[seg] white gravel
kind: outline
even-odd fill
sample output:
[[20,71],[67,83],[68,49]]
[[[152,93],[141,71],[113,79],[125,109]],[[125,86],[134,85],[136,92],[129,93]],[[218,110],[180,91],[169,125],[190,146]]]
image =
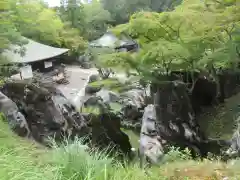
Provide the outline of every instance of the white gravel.
[[76,108],[80,108],[81,105],[81,101],[85,95],[85,88],[88,82],[89,77],[94,74],[98,74],[98,72],[96,68],[88,69],[81,69],[80,67],[76,66],[68,66],[67,65],[66,70],[68,76],[69,84],[65,85],[62,84],[57,86],[62,92],[76,107]]
[[[62,92],[73,104],[77,109],[80,109],[83,99],[83,98],[85,95],[85,88],[88,83],[89,77],[94,74],[97,75],[99,74],[96,68],[87,69],[83,69],[78,66],[68,66],[67,64],[66,69],[66,71],[68,76],[69,84],[65,85],[61,85],[63,84],[57,86]],[[116,77],[120,80],[124,82],[128,79],[124,73],[118,73],[111,76],[112,77]]]

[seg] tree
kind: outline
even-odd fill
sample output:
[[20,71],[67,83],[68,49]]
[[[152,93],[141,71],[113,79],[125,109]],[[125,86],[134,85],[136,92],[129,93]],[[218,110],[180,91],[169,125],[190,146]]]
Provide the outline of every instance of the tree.
[[10,7],[14,15],[13,23],[17,30],[24,36],[42,43],[58,47],[63,47],[71,49],[71,53],[78,54],[83,52],[86,46],[86,41],[81,37],[78,29],[74,29],[72,25],[66,22],[63,22],[59,16],[58,16],[57,12],[52,9],[48,8],[41,0],[38,1],[26,0],[13,1]]
[[101,3],[96,0],[95,0],[90,3],[85,3],[85,4],[71,0],[62,0],[61,3],[60,11],[60,15],[63,21],[66,22],[71,22],[72,26],[78,29],[80,33],[81,36],[90,41],[98,38],[105,33],[108,27],[108,23],[111,19],[110,17],[110,13],[106,10],[104,10],[101,4]]
[[[218,80],[216,75],[218,67],[229,68],[236,67],[239,63],[239,59],[237,50],[239,46],[238,42],[239,34],[236,33],[239,31],[239,6],[236,2],[211,0],[207,1],[191,0],[184,0],[182,4],[178,6],[172,11],[159,13],[151,12],[139,12],[132,15],[128,23],[116,27],[111,30],[117,34],[123,32],[128,34],[138,41],[141,47],[140,51],[135,54],[125,53],[114,53],[100,56],[102,63],[113,68],[120,67],[118,68],[132,69],[138,72],[138,76],[151,82],[154,86],[155,99],[159,131],[159,135],[169,143],[183,148],[187,147],[196,151],[200,151],[200,154],[206,155],[209,150],[217,154],[221,146],[217,141],[209,141],[199,129],[197,121],[195,121],[194,114],[186,92],[185,85],[171,82],[170,75],[171,71],[178,70],[190,70],[208,71],[213,77],[218,84]],[[190,129],[191,138],[185,136],[183,133]],[[171,124],[177,128],[170,128]],[[217,91],[220,91],[218,86]]]
[[130,0],[132,1],[124,0],[100,0],[103,5],[104,9],[108,10],[110,13],[113,20],[112,24],[115,25],[126,23],[131,15],[137,12],[144,11],[153,11],[160,12],[172,9],[183,0],[173,0],[175,1],[169,0]]
[[4,0],[0,2],[0,38],[1,42],[0,47],[0,53],[5,49],[9,47],[10,44],[18,44],[20,39],[20,34],[17,30],[13,22],[14,16],[10,10],[11,10],[11,1]]
[[[138,58],[127,63],[133,65],[132,69],[141,69],[143,74],[149,74],[149,70],[157,72],[164,71],[164,73],[168,73],[173,70],[192,69],[202,70],[203,69],[211,71],[216,66],[222,66],[226,67],[230,61],[236,61],[236,48],[232,48],[237,44],[230,40],[228,33],[232,36],[234,31],[236,31],[239,21],[239,7],[235,4],[219,6],[216,2],[211,1],[212,5],[208,5],[203,2],[196,0],[185,0],[181,5],[177,6],[175,10],[161,13],[147,12],[139,12],[131,16],[129,23],[112,28],[116,34],[123,32],[127,33],[138,41],[141,47],[140,53],[134,58]],[[126,62],[126,60],[119,60],[116,64],[112,64],[113,59],[108,55],[109,60],[104,60],[114,67]],[[143,67],[148,67],[147,70]]]
[[109,12],[108,11],[103,9],[102,4],[96,0],[95,0],[90,3],[86,4],[83,5],[84,21],[84,37],[89,40],[94,40],[98,38],[104,34],[107,30],[109,26],[108,24],[111,20],[111,16]]
[[60,16],[63,21],[66,22],[66,21],[71,22],[71,26],[80,30],[81,30],[81,26],[84,21],[84,15],[82,9],[83,8],[82,4],[80,0],[61,0],[60,2],[61,6],[59,10],[60,12]]
[[149,8],[150,0],[134,0],[130,1],[124,0],[103,0],[100,2],[102,2],[104,9],[108,10],[110,13],[113,20],[112,24],[115,25],[126,23],[131,15],[135,12],[141,11],[144,10],[149,10]]
[[[14,1],[10,1],[4,0],[0,2],[0,44],[0,64],[5,63],[8,59],[2,56],[1,55],[2,52],[7,49],[13,44],[21,46],[26,43],[25,41],[21,39],[21,35],[15,26],[14,22],[13,22],[16,17],[14,15],[11,10],[11,3]],[[22,51],[21,47],[20,49],[16,49]]]
[[156,0],[151,0],[150,9],[153,11],[157,12],[161,12],[171,10],[173,10],[175,6],[179,5],[182,1],[183,0],[160,0],[162,1]]
[[59,34],[63,27],[63,23],[53,10],[46,8],[43,3],[39,3],[39,1],[34,1],[20,0],[11,6],[13,11],[14,9],[14,13],[17,18],[16,18],[14,22],[16,27],[21,33],[22,35],[41,42],[51,45],[56,45],[60,46],[61,42]]
[[63,47],[66,47],[70,49],[73,56],[74,55],[76,56],[74,57],[79,57],[79,55],[82,55],[86,49],[87,48],[87,44],[85,39],[79,35],[80,33],[78,29],[72,27],[70,23],[66,22],[65,21],[63,28],[60,33],[61,41]]

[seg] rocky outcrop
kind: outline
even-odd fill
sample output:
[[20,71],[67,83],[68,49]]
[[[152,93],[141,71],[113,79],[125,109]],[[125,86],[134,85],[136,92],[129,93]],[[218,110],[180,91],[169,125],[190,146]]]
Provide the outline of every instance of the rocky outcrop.
[[156,126],[157,122],[156,113],[156,109],[154,105],[150,104],[144,109],[144,113],[142,119],[142,123],[140,137],[140,145],[139,149],[140,161],[140,166],[143,167],[143,165],[145,158],[152,164],[158,164],[164,155],[163,144],[159,135],[158,134],[157,128]]
[[197,154],[201,156],[207,156],[208,152],[212,152],[214,154],[220,154],[221,145],[219,141],[207,139],[200,129],[200,127],[195,119],[191,104],[187,93],[185,84],[177,81],[173,82],[169,81],[156,88],[156,93],[155,101],[157,116],[157,125],[158,133],[164,141],[173,146],[183,148],[189,148],[194,156]]
[[[61,92],[61,91],[49,84],[35,84],[24,81],[17,81],[13,82],[7,82],[2,89],[2,92],[10,98],[3,95],[0,103],[2,111],[6,113],[10,123],[13,121],[17,124],[19,117],[22,123],[23,121],[28,127],[30,136],[34,138],[37,141],[45,145],[49,145],[49,137],[55,139],[55,141],[60,142],[67,138],[73,139],[76,137],[89,137],[85,140],[90,140],[90,145],[100,148],[100,149],[109,147],[114,148],[111,150],[118,150],[125,155],[129,155],[131,151],[131,145],[128,137],[120,128],[120,122],[121,118],[111,111],[105,104],[101,98],[91,97],[87,104],[97,106],[100,110],[98,114],[88,113],[83,114],[77,111],[73,105],[65,97]],[[21,130],[25,130],[25,126],[20,124]],[[9,115],[12,107],[14,116]],[[15,117],[22,112],[23,116]],[[21,112],[17,112],[17,105]],[[8,103],[6,103],[6,97]],[[27,119],[24,121],[24,117]],[[9,98],[13,100],[12,102]]]
[[24,115],[27,121],[32,137],[37,141],[46,145],[48,145],[49,141],[49,137],[54,139],[57,141],[62,141],[65,137],[74,138],[76,135],[80,137],[89,135],[91,131],[82,115],[77,112],[73,106],[63,95],[60,91],[52,86],[45,84],[33,84],[23,81],[16,82],[7,82],[1,91],[10,98],[16,103],[20,110]]
[[113,113],[109,112],[110,113],[91,114],[87,116],[91,119],[92,129],[92,141],[95,146],[103,148],[108,148],[109,152],[114,152],[119,151],[119,152],[129,156],[131,155],[131,147],[132,149],[128,135],[123,132],[120,128],[120,123],[121,119]]
[[85,88],[85,94],[88,95],[92,95],[96,93],[101,90],[102,86],[101,85],[99,86],[92,86],[91,83],[99,81],[101,78],[97,75],[94,74],[90,76],[88,82],[88,83]]
[[144,90],[142,89],[132,89],[121,93],[117,93],[107,89],[103,88],[97,92],[89,93],[85,98],[83,105],[85,107],[91,106],[95,106],[98,102],[99,100],[103,102],[108,107],[110,111],[114,111],[117,114],[121,114],[121,121],[122,127],[129,129],[131,129],[137,132],[140,132],[141,124],[141,119],[143,115],[144,109],[146,107],[147,103],[147,97]]
[[1,92],[0,93],[0,111],[4,117],[1,117],[7,120],[10,127],[14,132],[20,136],[24,137],[28,137],[30,134],[30,130],[27,122],[24,116],[19,110],[16,104],[17,103],[15,103]]
[[115,92],[104,89],[101,89],[100,91],[96,93],[97,98],[98,97],[101,97],[104,103],[118,103],[120,102],[120,98],[119,94],[115,93]]
[[98,146],[96,147],[109,148],[107,149],[111,151],[109,152],[114,152],[117,150],[126,155],[131,156],[131,149],[132,147],[130,143],[129,138],[121,129],[121,118],[120,114],[117,113],[112,110],[108,102],[101,97],[99,96],[90,96],[84,103],[84,107],[87,108],[93,108],[98,110],[96,111],[90,112],[86,112],[85,115],[84,115],[90,124],[92,128],[92,144]]
[[122,111],[124,115],[125,118],[128,119],[135,121],[139,121],[143,114],[144,110],[145,106],[146,108],[145,96],[144,91],[140,89],[133,89],[121,94],[122,104],[123,104]]

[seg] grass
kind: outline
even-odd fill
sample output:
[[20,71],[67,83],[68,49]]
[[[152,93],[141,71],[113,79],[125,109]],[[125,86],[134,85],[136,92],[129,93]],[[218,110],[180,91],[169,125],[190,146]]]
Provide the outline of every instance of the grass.
[[72,143],[66,143],[60,146],[54,145],[52,150],[47,149],[29,140],[18,137],[12,133],[4,122],[0,121],[0,141],[1,145],[0,152],[0,174],[1,180],[137,180],[142,179],[142,180],[177,179],[181,180],[190,179],[196,180],[213,179],[221,179],[225,177],[229,177],[229,179],[240,179],[240,174],[239,170],[240,166],[240,161],[226,164],[216,161],[194,161],[190,159],[187,152],[180,152],[176,149],[172,149],[170,153],[166,155],[164,162],[161,166],[148,169],[147,174],[139,168],[138,163],[127,164],[124,166],[108,156],[104,153],[87,153],[81,143],[81,140],[77,139]]

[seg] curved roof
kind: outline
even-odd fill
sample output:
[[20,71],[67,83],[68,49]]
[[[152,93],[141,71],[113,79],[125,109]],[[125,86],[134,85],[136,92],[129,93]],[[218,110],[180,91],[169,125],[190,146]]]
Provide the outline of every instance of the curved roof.
[[6,57],[10,62],[17,63],[27,63],[44,60],[58,56],[65,53],[69,51],[69,49],[61,48],[57,48],[42,44],[26,38],[27,41],[28,39],[28,43],[22,47],[26,48],[25,49],[25,55],[23,56],[22,57],[19,53],[15,53],[14,50],[20,48],[17,46],[13,46],[9,49],[3,52],[2,55]]
[[135,44],[136,43],[132,41],[132,40],[128,38],[123,36],[123,34],[121,38],[117,38],[115,35],[110,32],[106,32],[105,34],[98,39],[91,42],[90,43],[89,45],[95,47],[104,47],[115,48],[120,46],[127,45]]

